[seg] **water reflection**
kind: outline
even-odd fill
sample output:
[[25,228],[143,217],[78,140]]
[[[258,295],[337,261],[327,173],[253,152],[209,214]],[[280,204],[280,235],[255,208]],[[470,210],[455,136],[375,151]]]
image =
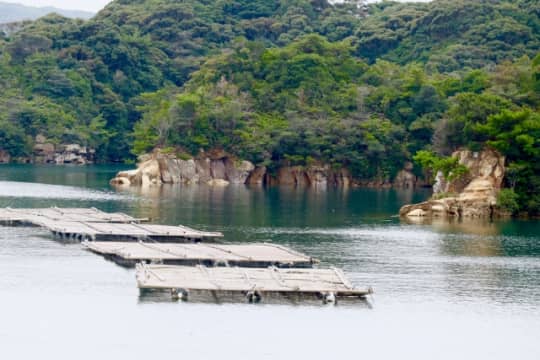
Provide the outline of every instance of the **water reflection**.
[[60,166],[52,165],[0,164],[0,181],[6,181],[36,183],[42,183],[46,184],[75,186],[103,190],[109,190],[108,181],[119,171],[127,169],[130,166],[120,165],[116,166],[104,165],[81,166],[73,165]]
[[[389,209],[403,200],[403,192],[388,190],[328,189],[328,190],[286,187],[273,187],[269,188],[234,185],[226,187],[214,187],[202,185],[165,185],[141,188],[133,187],[118,189],[123,193],[128,193],[146,200],[138,203],[141,208],[138,215],[143,215],[167,223],[173,223],[179,219],[191,221],[203,218],[205,223],[218,226],[240,226],[247,225],[280,227],[285,226],[311,226],[315,224],[323,226],[334,226],[353,225],[364,221],[391,220],[397,211]],[[405,197],[418,199],[423,197],[422,193],[408,192]]]

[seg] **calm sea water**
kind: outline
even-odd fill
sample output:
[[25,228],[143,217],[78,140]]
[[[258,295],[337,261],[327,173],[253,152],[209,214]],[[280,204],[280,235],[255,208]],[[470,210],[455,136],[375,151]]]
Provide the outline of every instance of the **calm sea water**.
[[141,359],[164,357],[199,359],[327,359],[331,357],[390,359],[540,359],[540,222],[517,222],[419,225],[402,223],[395,215],[402,204],[427,198],[428,192],[382,191],[357,189],[320,191],[283,188],[260,189],[237,186],[210,188],[204,186],[172,187],[118,192],[108,186],[108,181],[119,167],[0,166],[0,207],[93,206],[108,211],[120,211],[168,224],[184,224],[205,229],[223,231],[227,242],[273,242],[291,246],[322,260],[322,266],[341,266],[356,286],[374,286],[376,293],[368,303],[340,303],[336,306],[323,306],[316,302],[278,301],[271,304],[250,305],[225,301],[175,303],[159,298],[141,298],[136,288],[133,270],[125,269],[81,249],[80,244],[63,244],[52,240],[46,231],[33,228],[0,228],[0,354],[2,359],[95,359],[100,358]]

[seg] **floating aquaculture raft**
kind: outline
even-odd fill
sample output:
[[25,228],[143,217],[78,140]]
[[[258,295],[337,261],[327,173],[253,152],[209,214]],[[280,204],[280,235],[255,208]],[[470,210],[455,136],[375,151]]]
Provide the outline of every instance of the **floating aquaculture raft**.
[[197,242],[205,239],[223,237],[222,233],[201,231],[182,226],[176,226],[145,224],[122,224],[100,223],[77,222],[55,221],[46,223],[45,227],[51,231],[56,237],[67,239],[106,241],[112,241],[116,240],[127,241],[131,241],[150,240],[164,242],[172,242],[176,241],[187,242]]
[[282,246],[271,244],[229,245],[207,244],[150,243],[144,242],[99,242],[84,242],[83,246],[92,251],[105,256],[123,265],[134,265],[139,262],[185,265],[191,265],[202,264],[210,266],[220,265],[250,267],[266,267],[270,266],[285,267],[310,267],[318,261],[308,256]]
[[83,222],[120,223],[139,223],[147,219],[138,219],[122,213],[109,213],[101,211],[95,208],[54,208],[36,208],[32,209],[14,208],[0,208],[0,225],[15,226],[38,226],[45,227],[50,223],[56,221]]
[[169,241],[196,242],[204,239],[222,237],[222,233],[201,231],[182,226],[176,226],[141,224],[145,219],[137,219],[122,213],[106,213],[94,208],[85,209],[79,208],[54,208],[32,209],[19,209],[5,208],[0,210],[0,225],[17,226],[37,226],[45,228],[52,232],[57,238],[83,241],[84,240],[105,240],[110,241],[114,240],[129,241],[148,240],[165,242]]
[[252,298],[259,299],[268,293],[315,295],[332,298],[345,297],[364,297],[372,293],[371,289],[357,289],[348,281],[342,271],[336,268],[326,269],[279,269],[275,267],[263,268],[218,267],[210,268],[199,265],[195,267],[138,264],[136,276],[139,289],[170,290],[172,294],[181,294],[186,296],[193,290],[229,292],[241,292]]

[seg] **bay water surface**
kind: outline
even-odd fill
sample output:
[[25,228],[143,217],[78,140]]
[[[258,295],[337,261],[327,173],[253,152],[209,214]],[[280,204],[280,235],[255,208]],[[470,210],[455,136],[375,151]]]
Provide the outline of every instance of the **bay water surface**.
[[2,359],[145,359],[158,357],[200,359],[315,359],[367,357],[377,359],[540,359],[540,222],[530,221],[406,224],[395,216],[402,204],[421,201],[429,196],[429,191],[346,189],[316,189],[184,186],[116,191],[107,182],[121,167],[111,166],[65,167],[18,165],[0,165],[0,207],[95,207],[105,211],[121,211],[137,217],[149,217],[156,223],[185,225],[225,233],[225,243],[271,242],[292,247],[321,260],[321,266],[340,266],[356,286],[372,286],[376,293],[366,302],[341,302],[334,306],[324,306],[318,302],[283,299],[252,305],[220,299],[173,303],[166,298],[141,297],[136,287],[134,270],[126,269],[82,249],[79,243],[63,243],[53,240],[46,231],[38,228],[0,227],[0,354]]

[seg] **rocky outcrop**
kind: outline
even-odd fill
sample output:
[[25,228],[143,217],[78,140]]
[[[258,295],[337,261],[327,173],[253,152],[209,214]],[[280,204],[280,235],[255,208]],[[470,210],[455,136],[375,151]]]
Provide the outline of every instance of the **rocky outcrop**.
[[394,181],[394,187],[406,189],[411,189],[416,187],[417,179],[416,175],[415,175],[410,171],[404,169],[399,172],[398,173]]
[[269,174],[267,177],[267,182],[272,185],[277,185],[300,186],[306,186],[308,182],[307,175],[303,167],[299,166],[284,166],[279,168],[278,167],[276,174],[274,175]]
[[0,164],[6,164],[11,162],[11,158],[10,154],[3,150],[0,150]]
[[75,164],[82,165],[89,164],[94,162],[95,152],[94,150],[77,144],[64,144],[56,146],[56,145],[49,141],[42,135],[37,135],[35,139],[35,144],[33,148],[33,154],[31,162],[39,164]]
[[496,197],[501,188],[505,172],[505,158],[496,151],[490,149],[480,152],[473,152],[466,150],[455,152],[452,156],[459,158],[459,163],[467,167],[468,173],[459,179],[448,182],[441,174],[437,174],[437,178],[434,187],[434,196],[431,200],[418,204],[403,206],[400,211],[400,216],[414,218],[491,218],[497,212]]
[[275,174],[267,174],[265,183],[272,185],[285,185],[301,187],[311,186],[309,187],[325,188],[330,186],[347,187],[352,184],[352,177],[348,170],[343,168],[336,170],[332,169],[328,164],[316,164],[315,165],[303,166],[284,166],[279,168]]
[[305,167],[297,166],[285,166],[277,169],[276,173],[269,173],[266,167],[262,166],[257,167],[249,161],[239,160],[221,151],[215,151],[201,154],[197,157],[189,159],[181,159],[176,156],[157,151],[152,154],[141,157],[137,169],[129,171],[120,172],[110,183],[116,186],[141,186],[165,184],[207,184],[213,186],[224,186],[230,184],[248,184],[252,185],[273,184],[280,185],[325,187],[330,186],[349,186],[352,182],[350,173],[345,169],[334,170],[329,165],[314,165]]
[[226,158],[223,163],[225,168],[225,176],[227,180],[231,183],[236,184],[245,184],[247,180],[255,169],[255,166],[251,162],[243,160],[235,161],[230,158]]
[[[402,189],[411,189],[423,187],[430,187],[431,185],[425,179],[426,175],[420,177],[415,175],[413,171],[414,166],[412,162],[408,161],[404,165],[403,169],[398,172],[393,182],[392,187]],[[386,184],[388,188],[390,184]]]
[[254,165],[247,161],[239,161],[231,157],[207,156],[189,159],[180,159],[173,155],[156,152],[150,157],[146,156],[142,157],[137,169],[133,170],[120,172],[110,183],[117,186],[144,186],[166,184],[207,184],[213,186],[225,186],[230,183],[237,184],[244,184],[255,169]]
[[143,177],[147,174],[148,180],[144,184],[206,184],[214,186],[224,186],[228,184],[267,185],[281,185],[299,187],[313,187],[317,188],[358,186],[362,187],[385,188],[397,187],[406,188],[413,188],[423,184],[412,172],[412,163],[406,163],[404,168],[392,182],[391,178],[370,180],[355,180],[346,168],[336,168],[324,163],[317,163],[306,166],[281,166],[270,171],[264,166],[256,166],[248,161],[238,159],[218,149],[202,152],[197,156],[191,158],[162,152],[158,150],[140,157],[138,168],[134,170],[121,172],[115,178],[111,180],[111,184],[119,186],[141,186]]
[[246,184],[253,185],[263,185],[265,181],[265,177],[267,173],[267,168],[264,166],[259,166],[261,167],[256,167],[250,174],[246,181]]
[[413,162],[407,162],[402,170],[398,172],[398,173],[394,181],[394,187],[406,189],[411,189],[416,187],[417,181],[417,177],[412,173],[413,167]]

